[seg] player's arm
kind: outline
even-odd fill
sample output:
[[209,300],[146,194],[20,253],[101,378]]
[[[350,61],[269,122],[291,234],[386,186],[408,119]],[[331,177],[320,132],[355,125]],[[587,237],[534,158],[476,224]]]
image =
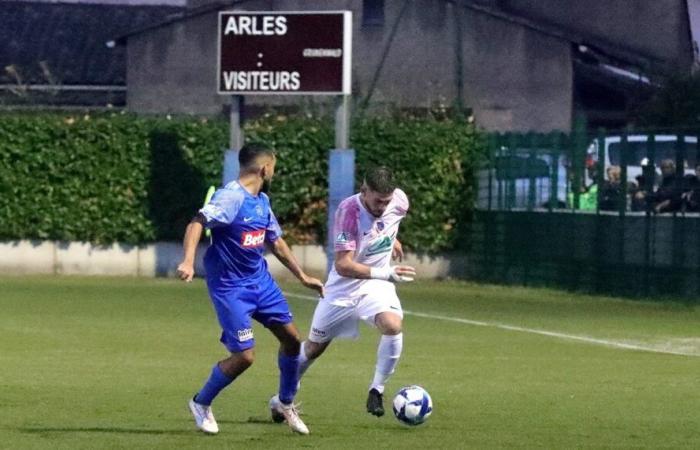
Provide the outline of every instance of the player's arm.
[[194,274],[194,265],[196,250],[200,240],[204,227],[205,220],[204,216],[200,213],[191,220],[186,229],[184,238],[183,239],[183,246],[184,254],[182,262],[177,266],[177,273],[181,280],[188,282],[192,281]]
[[394,282],[413,281],[416,274],[414,267],[400,265],[394,266],[387,266],[379,268],[372,267],[359,263],[354,260],[355,250],[336,250],[335,255],[335,268],[337,273],[344,277],[362,279],[380,279]]
[[317,291],[322,298],[324,294],[323,289],[323,283],[319,280],[306,274],[301,267],[283,238],[279,237],[273,241],[267,243],[268,248],[283,265],[306,287]]
[[392,250],[392,259],[396,261],[396,260],[400,262],[403,260],[404,256],[403,248],[401,242],[397,239],[395,239],[394,242]]

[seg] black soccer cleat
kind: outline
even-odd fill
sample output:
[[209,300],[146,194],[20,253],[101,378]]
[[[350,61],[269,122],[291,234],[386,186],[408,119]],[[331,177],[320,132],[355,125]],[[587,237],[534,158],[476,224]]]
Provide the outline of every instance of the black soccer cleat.
[[374,388],[369,391],[367,401],[367,411],[373,415],[379,417],[383,416],[385,412],[383,404],[383,394]]

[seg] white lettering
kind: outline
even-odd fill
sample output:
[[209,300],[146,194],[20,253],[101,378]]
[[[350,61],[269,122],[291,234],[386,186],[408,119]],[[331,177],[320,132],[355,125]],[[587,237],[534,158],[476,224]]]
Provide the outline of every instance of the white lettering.
[[252,23],[252,18],[248,16],[241,16],[239,19],[239,25],[240,33],[238,34],[254,34],[251,27]]
[[231,90],[235,89],[234,86],[235,85],[234,81],[236,78],[236,72],[227,71],[223,72],[223,73],[225,89],[227,90]]
[[275,31],[277,35],[285,35],[287,31],[286,17],[282,16],[279,16],[275,19],[276,27]]
[[224,31],[224,35],[234,34],[235,35],[262,35],[269,36],[286,34],[288,29],[286,22],[286,17],[282,16],[232,16],[228,18]]
[[292,72],[291,75],[291,79],[292,83],[289,90],[299,90],[300,86],[300,76],[299,72]]
[[239,34],[238,31],[237,26],[236,17],[229,17],[225,28],[224,35],[227,35],[231,33],[236,34],[234,35]]
[[260,90],[269,90],[269,88],[270,72],[261,72],[260,77]]
[[320,58],[327,57],[338,58],[342,56],[342,49],[307,48],[303,50],[303,57],[315,57]]
[[288,72],[284,72],[280,74],[280,86],[282,90],[289,90],[289,78],[290,76]]
[[295,91],[300,89],[300,72],[274,71],[224,71],[222,73],[225,91]]
[[275,33],[274,26],[275,28],[275,17],[271,16],[265,16],[263,19],[263,34],[267,36],[274,35]]

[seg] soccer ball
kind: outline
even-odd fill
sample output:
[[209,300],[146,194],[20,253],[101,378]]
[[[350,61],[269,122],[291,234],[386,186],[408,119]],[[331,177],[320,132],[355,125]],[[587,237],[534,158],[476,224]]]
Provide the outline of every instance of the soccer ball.
[[427,391],[421,387],[416,385],[401,388],[393,399],[393,411],[396,418],[404,424],[411,426],[419,425],[426,421],[432,412],[433,407],[431,398]]

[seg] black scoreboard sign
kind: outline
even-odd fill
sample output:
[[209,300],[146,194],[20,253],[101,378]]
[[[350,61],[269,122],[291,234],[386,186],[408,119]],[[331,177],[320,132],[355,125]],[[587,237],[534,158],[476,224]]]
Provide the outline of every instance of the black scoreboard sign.
[[262,12],[236,11],[219,13],[218,41],[219,45],[218,90],[220,94],[331,94],[335,95],[350,94],[352,25],[352,16],[350,11],[330,12]]

